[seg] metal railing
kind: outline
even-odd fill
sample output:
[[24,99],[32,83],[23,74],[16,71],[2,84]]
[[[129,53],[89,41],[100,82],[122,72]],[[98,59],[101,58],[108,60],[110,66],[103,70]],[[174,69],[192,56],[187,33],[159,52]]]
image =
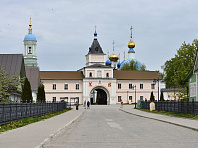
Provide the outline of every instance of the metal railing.
[[24,118],[28,117],[32,117],[41,116],[51,112],[51,113],[61,111],[68,108],[71,108],[71,104],[66,102],[47,102],[43,103],[1,103],[0,106],[0,125],[5,124],[9,122],[18,120]]
[[[186,101],[180,100],[182,101],[164,101],[154,102],[155,104],[155,109],[159,111],[175,112],[180,113],[196,113],[197,115],[198,111],[198,102],[196,101]],[[150,101],[146,102],[148,101],[141,101],[141,108],[144,109],[149,109],[150,107],[149,108]]]

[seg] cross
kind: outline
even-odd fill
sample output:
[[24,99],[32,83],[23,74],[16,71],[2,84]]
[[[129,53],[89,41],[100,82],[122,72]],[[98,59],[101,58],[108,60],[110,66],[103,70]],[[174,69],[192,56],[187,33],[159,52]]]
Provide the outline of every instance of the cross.
[[96,28],[97,26],[95,24],[94,28],[95,26],[95,31],[96,33]]
[[131,31],[131,39],[132,37],[132,28],[133,30],[132,25],[130,29]]

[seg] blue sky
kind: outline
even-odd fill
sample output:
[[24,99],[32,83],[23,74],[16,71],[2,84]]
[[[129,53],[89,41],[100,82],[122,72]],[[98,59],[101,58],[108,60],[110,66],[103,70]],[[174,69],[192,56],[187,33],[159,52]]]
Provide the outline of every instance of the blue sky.
[[85,56],[88,52],[93,40],[94,26],[97,25],[98,40],[105,53],[109,52],[111,55],[113,47],[112,42],[115,41],[115,53],[121,56],[121,62],[124,58],[123,54],[125,50],[127,58],[128,49],[127,45],[130,39],[130,26],[133,25],[133,39],[136,45],[134,49],[136,53],[136,59],[145,64],[148,70],[159,70],[162,65],[168,60],[174,57],[176,50],[181,46],[183,42],[189,43],[198,38],[198,1],[194,0],[146,0],[99,0],[101,1],[85,0],[82,1],[78,0],[60,0],[56,1],[52,0],[45,0],[41,1],[37,0],[32,1],[26,0],[10,0],[8,1],[0,0],[0,10],[4,13],[0,13],[0,53],[24,53],[23,39],[28,32],[29,19],[31,14],[33,33],[37,39],[37,57],[40,70],[56,70],[65,71],[69,70],[74,71],[79,69],[85,66]]

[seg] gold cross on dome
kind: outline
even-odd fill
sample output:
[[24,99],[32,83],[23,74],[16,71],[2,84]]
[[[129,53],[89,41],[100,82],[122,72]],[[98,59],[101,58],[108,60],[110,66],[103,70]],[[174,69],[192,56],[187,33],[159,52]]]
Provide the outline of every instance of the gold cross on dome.
[[132,25],[130,29],[131,31],[131,39],[132,37],[132,28],[133,30]]
[[113,41],[113,52],[114,50],[114,45],[115,43],[113,39]]

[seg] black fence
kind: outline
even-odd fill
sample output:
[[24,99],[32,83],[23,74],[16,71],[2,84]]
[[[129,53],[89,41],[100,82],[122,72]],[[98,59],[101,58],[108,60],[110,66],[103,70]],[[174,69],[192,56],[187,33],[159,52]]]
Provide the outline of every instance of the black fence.
[[68,108],[71,108],[71,104],[66,102],[53,102],[51,103],[48,102],[44,103],[1,103],[0,106],[0,125],[5,124],[9,122],[18,120],[24,118],[28,117],[32,117],[41,116],[51,112],[56,112],[61,111]]
[[[180,113],[196,113],[197,115],[198,111],[198,102],[192,101],[193,102],[185,101],[161,101],[157,102],[153,102],[155,103],[155,109],[159,111],[175,112]],[[149,108],[150,101],[146,102],[147,101],[141,101],[141,108],[146,109],[150,109],[150,106]]]

